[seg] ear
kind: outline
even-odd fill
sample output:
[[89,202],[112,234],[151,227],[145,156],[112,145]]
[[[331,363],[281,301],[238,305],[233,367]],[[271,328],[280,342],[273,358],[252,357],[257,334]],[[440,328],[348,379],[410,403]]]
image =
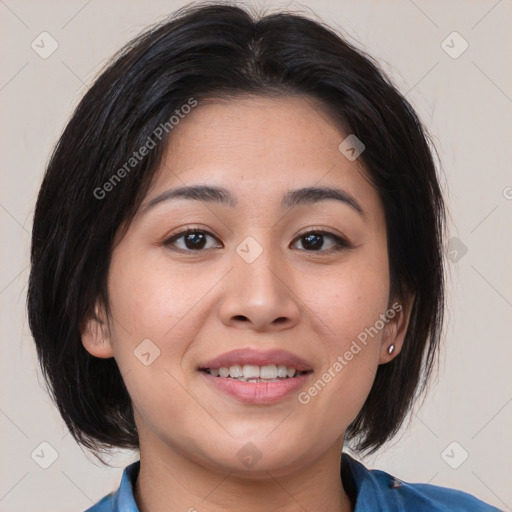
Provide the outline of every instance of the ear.
[[[415,298],[414,294],[408,293],[401,299],[397,299],[391,302],[385,315],[388,320],[385,326],[381,344],[381,350],[379,360],[379,364],[383,364],[388,363],[396,357],[401,351],[405,337],[409,324],[410,317]],[[389,350],[393,345],[394,348],[390,354]]]
[[107,317],[104,308],[98,303],[97,303],[92,314],[85,320],[81,333],[82,344],[87,351],[93,356],[101,358],[110,358],[114,356],[113,348],[110,337],[110,333],[108,327]]

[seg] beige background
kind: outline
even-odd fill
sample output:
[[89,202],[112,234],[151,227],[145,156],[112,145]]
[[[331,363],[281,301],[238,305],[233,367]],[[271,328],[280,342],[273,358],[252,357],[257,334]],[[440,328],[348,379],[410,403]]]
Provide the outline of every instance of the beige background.
[[[504,510],[512,510],[512,488],[510,480],[512,460],[512,407],[510,322],[512,309],[511,262],[512,186],[510,141],[512,114],[510,0],[454,1],[349,1],[321,0],[298,3],[260,1],[255,5],[309,9],[379,59],[432,132],[442,159],[451,220],[451,249],[459,248],[458,254],[450,250],[447,326],[439,376],[423,406],[415,411],[408,427],[381,453],[364,459],[365,465],[385,470],[407,481],[424,482],[465,490]],[[1,44],[0,106],[2,113],[0,220],[1,254],[0,297],[2,349],[1,368],[0,429],[2,452],[0,471],[0,511],[82,511],[118,486],[123,467],[135,458],[128,451],[112,457],[113,468],[103,468],[73,441],[44,389],[25,313],[30,233],[35,200],[49,154],[72,111],[108,57],[146,26],[160,19],[185,3],[178,1],[55,1],[0,0]],[[45,30],[59,43],[56,51],[44,60],[30,45]],[[459,58],[451,58],[441,44],[455,30],[470,46]],[[40,443],[48,442],[59,457],[45,470],[32,459],[31,452],[41,453]],[[463,41],[452,35],[447,41],[452,53],[462,48]],[[449,467],[461,462],[465,450],[470,456],[456,469]],[[43,445],[45,457],[52,451]]]

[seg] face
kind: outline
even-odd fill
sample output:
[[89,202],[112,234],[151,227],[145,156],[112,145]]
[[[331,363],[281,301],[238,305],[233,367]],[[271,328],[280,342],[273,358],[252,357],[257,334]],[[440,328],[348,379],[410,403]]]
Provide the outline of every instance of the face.
[[[92,319],[83,335],[84,346],[95,357],[115,357],[132,400],[142,450],[175,454],[206,467],[235,472],[285,474],[333,452],[339,458],[345,430],[360,410],[370,390],[379,364],[385,364],[399,353],[407,322],[402,304],[389,297],[390,284],[384,209],[359,160],[348,159],[338,148],[346,136],[314,99],[301,97],[270,98],[246,97],[235,100],[202,103],[173,128],[166,156],[134,220],[114,248],[107,282],[112,316],[107,319],[99,307],[100,322]],[[170,196],[169,191],[198,185],[225,189],[221,195]],[[338,189],[338,195],[321,193],[292,192],[313,187]],[[250,380],[259,371],[264,380]],[[387,351],[390,344],[396,345],[392,356]],[[241,372],[246,381],[232,378]],[[250,458],[259,459],[252,469]]]

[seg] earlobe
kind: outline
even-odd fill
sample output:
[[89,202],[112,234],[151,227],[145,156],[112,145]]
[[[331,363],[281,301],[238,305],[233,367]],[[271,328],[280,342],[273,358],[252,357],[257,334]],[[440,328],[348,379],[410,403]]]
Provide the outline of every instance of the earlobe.
[[100,308],[96,307],[93,315],[88,318],[85,322],[81,334],[82,343],[85,349],[93,356],[101,358],[110,358],[114,356],[112,344],[111,343],[106,321],[103,312],[100,313]]
[[379,360],[379,364],[384,364],[389,362],[395,358],[401,351],[409,324],[410,316],[414,299],[414,295],[408,295],[405,301],[395,301],[385,314],[389,320],[385,328],[381,344],[381,351]]

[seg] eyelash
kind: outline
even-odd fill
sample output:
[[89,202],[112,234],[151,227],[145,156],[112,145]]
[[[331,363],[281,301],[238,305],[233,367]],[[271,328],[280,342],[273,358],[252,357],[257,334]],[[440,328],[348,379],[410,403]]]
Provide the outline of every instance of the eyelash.
[[[317,251],[313,250],[301,249],[301,251],[313,253],[325,253],[329,254],[333,252],[338,252],[347,249],[353,248],[353,245],[343,238],[330,232],[319,229],[313,229],[302,233],[297,236],[294,242],[311,234],[326,236],[334,240],[337,245],[327,250],[319,250]],[[190,227],[172,234],[161,244],[167,247],[172,246],[175,241],[189,234],[205,234],[217,239],[213,234],[208,231],[202,229]],[[174,247],[173,250],[188,253],[198,253],[207,251],[214,248],[206,249],[198,249],[198,250],[178,248]]]

